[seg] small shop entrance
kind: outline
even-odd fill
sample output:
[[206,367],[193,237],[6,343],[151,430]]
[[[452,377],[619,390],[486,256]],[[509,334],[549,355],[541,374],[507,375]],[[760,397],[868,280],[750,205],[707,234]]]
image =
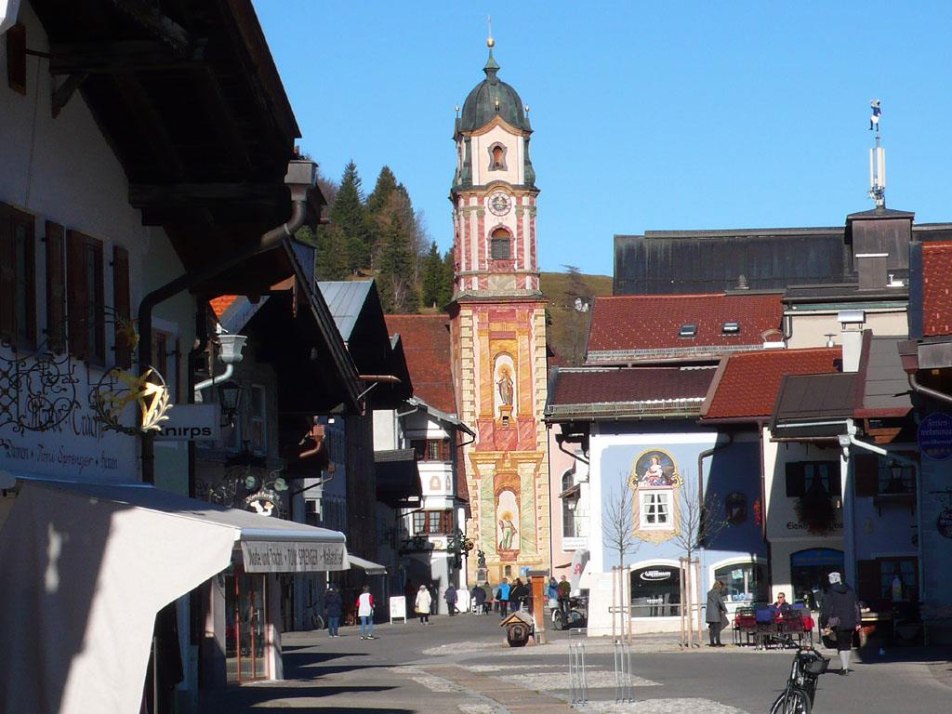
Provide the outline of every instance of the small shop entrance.
[[246,574],[241,566],[232,566],[225,574],[226,614],[227,621],[226,634],[226,656],[227,678],[228,682],[240,682],[262,679],[269,677],[266,655],[267,593],[265,574]]

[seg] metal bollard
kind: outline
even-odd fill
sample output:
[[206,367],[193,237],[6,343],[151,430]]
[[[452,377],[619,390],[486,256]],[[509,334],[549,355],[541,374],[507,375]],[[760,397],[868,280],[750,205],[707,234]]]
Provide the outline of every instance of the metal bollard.
[[613,644],[614,666],[615,696],[615,702],[634,702],[634,697],[631,662],[631,649],[629,644],[616,640]]
[[583,642],[572,643],[570,640],[569,649],[569,674],[571,689],[571,704],[574,709],[578,705],[584,705],[587,701],[587,687],[585,667],[585,648]]

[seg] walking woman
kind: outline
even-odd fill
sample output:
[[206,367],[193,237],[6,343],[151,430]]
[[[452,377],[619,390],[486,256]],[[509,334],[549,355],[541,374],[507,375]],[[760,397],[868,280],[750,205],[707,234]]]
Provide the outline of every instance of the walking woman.
[[432,603],[432,597],[425,584],[420,584],[415,601],[415,610],[419,617],[421,624],[426,625],[429,623],[429,619]]
[[850,672],[849,665],[854,631],[859,630],[861,626],[860,608],[854,591],[843,581],[840,572],[830,572],[828,577],[830,585],[822,600],[819,623],[822,628],[828,628],[834,634],[841,664],[840,675],[845,677]]

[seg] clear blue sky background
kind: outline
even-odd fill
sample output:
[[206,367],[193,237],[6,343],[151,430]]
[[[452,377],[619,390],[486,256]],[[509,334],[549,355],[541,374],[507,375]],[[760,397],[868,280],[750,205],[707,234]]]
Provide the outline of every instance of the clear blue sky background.
[[887,207],[915,211],[917,223],[952,221],[952,91],[951,1],[694,2],[578,1],[465,2],[461,0],[255,0],[254,4],[302,132],[301,148],[318,161],[324,174],[338,182],[347,162],[354,159],[368,194],[386,164],[407,188],[430,236],[445,251],[452,243],[451,207],[447,199],[455,164],[454,109],[485,76],[487,16],[491,15],[501,79],[512,85],[531,109],[533,162],[541,191],[538,218],[540,269],[553,272],[573,264],[586,273],[612,275],[614,234],[639,234],[647,230],[841,226],[848,214],[874,207],[868,196],[869,101],[882,99],[881,139],[887,151]]

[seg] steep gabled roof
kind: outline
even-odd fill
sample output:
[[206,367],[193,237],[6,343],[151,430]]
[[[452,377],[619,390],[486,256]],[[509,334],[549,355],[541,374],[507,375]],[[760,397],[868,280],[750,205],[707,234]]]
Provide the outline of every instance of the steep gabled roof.
[[765,332],[780,329],[782,322],[781,293],[752,293],[730,294],[711,294],[600,297],[595,300],[589,337],[587,363],[617,363],[635,360],[692,359],[712,359],[729,352],[757,350],[763,345]]
[[840,347],[788,350],[766,350],[732,355],[723,359],[701,412],[702,419],[713,420],[753,421],[770,417],[773,412],[782,380],[786,375],[827,374],[840,372],[841,352]]
[[407,364],[414,388],[414,396],[421,399],[429,405],[449,414],[457,412],[451,365],[449,318],[444,315],[385,315],[387,327],[391,335],[399,335],[402,342]]
[[715,373],[715,367],[654,366],[650,367],[598,367],[554,368],[550,377],[548,397],[545,413],[546,421],[553,421],[606,418],[611,419],[642,419],[647,418],[696,417]]

